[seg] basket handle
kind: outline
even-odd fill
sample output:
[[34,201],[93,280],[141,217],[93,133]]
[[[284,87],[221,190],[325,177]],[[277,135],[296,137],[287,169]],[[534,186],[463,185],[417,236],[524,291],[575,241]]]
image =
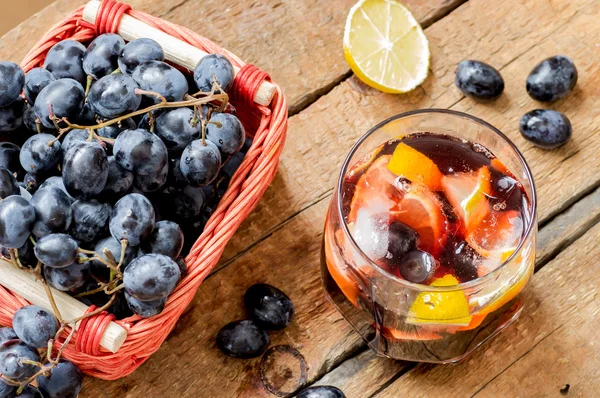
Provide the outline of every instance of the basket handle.
[[[41,284],[34,275],[18,268],[6,261],[0,259],[0,284],[9,290],[35,305],[40,306],[48,310],[52,311],[52,305]],[[51,288],[53,296],[59,311],[64,319],[75,319],[84,315],[90,309],[85,304],[67,294]],[[106,349],[113,353],[117,352],[126,339],[127,335],[127,331],[121,326],[114,322],[109,322],[106,327],[99,343],[101,347]],[[76,327],[79,328],[81,323],[77,323]]]
[[[117,33],[127,41],[131,41],[140,38],[151,38],[160,44],[164,51],[166,59],[177,65],[181,66],[190,70],[194,70],[199,61],[208,54],[200,49],[174,37],[139,20],[127,14],[123,14],[117,29]],[[254,102],[260,105],[267,106],[269,105],[277,89],[274,84],[265,80],[258,88],[254,97]],[[101,5],[101,0],[93,0],[88,2],[83,11],[83,20],[87,22],[95,25],[98,12]],[[241,69],[234,65],[234,74],[237,75]]]

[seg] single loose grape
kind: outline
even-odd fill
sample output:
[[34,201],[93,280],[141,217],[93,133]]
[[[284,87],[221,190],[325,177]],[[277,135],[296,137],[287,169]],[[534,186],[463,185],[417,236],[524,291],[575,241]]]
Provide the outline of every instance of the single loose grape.
[[504,89],[504,80],[498,71],[488,64],[474,60],[464,60],[457,66],[455,81],[456,86],[466,95],[473,98],[485,100],[492,100],[498,98]]

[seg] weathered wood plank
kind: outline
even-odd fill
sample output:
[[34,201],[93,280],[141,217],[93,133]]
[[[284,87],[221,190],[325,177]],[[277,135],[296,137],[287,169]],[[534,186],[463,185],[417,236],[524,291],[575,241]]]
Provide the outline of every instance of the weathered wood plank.
[[455,397],[490,396],[559,396],[559,389],[565,384],[571,384],[575,396],[594,396],[599,386],[597,359],[600,354],[600,348],[595,344],[600,337],[598,315],[600,307],[596,298],[599,293],[597,259],[600,254],[599,238],[600,224],[593,228],[539,271],[535,276],[528,303],[519,319],[496,338],[492,343],[477,351],[466,361],[455,366],[442,366],[420,365],[408,372],[385,389],[377,398],[388,398],[405,396],[434,397],[451,395]]
[[[449,108],[466,111],[492,123],[506,133],[521,149],[532,166],[540,199],[539,220],[545,220],[578,199],[582,194],[599,185],[600,152],[600,115],[588,111],[599,107],[600,47],[596,47],[598,7],[588,0],[571,2],[550,2],[542,6],[527,2],[509,1],[491,7],[483,1],[472,1],[464,4],[447,17],[425,30],[430,43],[432,60],[430,76],[420,88],[403,96],[382,94],[350,79],[342,83],[303,112],[291,118],[287,145],[282,156],[280,172],[255,212],[248,218],[230,244],[222,258],[225,262],[267,234],[274,228],[330,191],[335,184],[340,166],[350,147],[373,125],[400,112],[426,107]],[[525,112],[541,106],[527,95],[524,82],[531,68],[542,59],[557,53],[567,54],[573,58],[580,71],[578,85],[571,95],[551,106],[562,111],[572,120],[574,139],[565,147],[552,151],[535,148],[522,138],[518,130],[518,121]],[[494,103],[479,103],[464,97],[454,85],[454,67],[465,58],[481,59],[501,69],[506,82],[505,94]],[[489,21],[512,21],[500,25]],[[579,27],[576,34],[573,30],[573,25]]]
[[[414,364],[378,358],[371,350],[367,350],[352,358],[345,361],[316,382],[315,385],[333,385],[341,389],[354,398],[365,398],[370,397],[376,392],[387,385]],[[536,268],[540,268],[560,252],[582,236],[592,227],[600,221],[600,189],[597,189],[548,223],[539,231],[537,244],[536,263]]]
[[[292,114],[301,110],[348,75],[349,68],[344,59],[341,44],[347,13],[356,0],[327,1],[309,0],[298,1],[288,0],[265,0],[250,3],[231,0],[204,2],[199,7],[197,2],[187,1],[165,16],[174,22],[191,28],[234,52],[246,60],[270,72],[272,76],[284,89]],[[407,0],[405,4],[413,13],[419,22],[428,26],[466,0],[437,0],[433,1]]]

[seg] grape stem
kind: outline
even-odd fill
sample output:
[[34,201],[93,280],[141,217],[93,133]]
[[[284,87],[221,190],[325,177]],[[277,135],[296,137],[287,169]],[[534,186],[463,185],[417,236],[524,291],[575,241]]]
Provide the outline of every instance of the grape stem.
[[[178,108],[180,107],[199,106],[216,101],[220,102],[219,109],[225,109],[229,101],[229,96],[221,90],[219,85],[215,82],[210,92],[199,92],[191,96],[187,95],[183,101],[169,102],[159,93],[138,89],[136,89],[136,93],[153,96],[160,99],[162,101],[146,108],[137,110],[128,114],[105,121],[92,126],[85,126],[69,122],[66,118],[58,118],[52,113],[50,104],[50,118],[53,122],[59,133],[55,140],[51,140],[48,144],[50,146],[63,135],[73,129],[95,130],[113,125],[129,118],[151,112],[158,109]],[[113,140],[102,137],[96,135],[96,138],[107,143],[113,143]],[[59,121],[65,122],[66,127],[60,128],[58,124]],[[221,92],[216,95],[216,91]],[[198,96],[202,97],[196,98]]]

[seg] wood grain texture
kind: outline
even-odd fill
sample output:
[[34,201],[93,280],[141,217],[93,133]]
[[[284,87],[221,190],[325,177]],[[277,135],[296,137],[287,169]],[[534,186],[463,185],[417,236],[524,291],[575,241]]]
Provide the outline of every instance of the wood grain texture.
[[600,305],[597,299],[600,289],[598,282],[598,266],[600,227],[599,223],[549,263],[535,275],[528,302],[520,318],[489,344],[478,350],[464,362],[454,366],[419,365],[404,375],[379,394],[376,398],[415,397],[437,397],[450,395],[454,397],[496,397],[500,396],[525,397],[560,396],[559,389],[568,383],[572,389],[568,396],[596,396],[600,383],[597,360],[600,356],[600,348],[597,343],[600,336],[599,319]]
[[[600,156],[600,114],[589,110],[600,108],[600,48],[596,44],[600,28],[594,21],[599,17],[598,3],[591,0],[527,2],[512,0],[490,7],[487,2],[474,0],[464,4],[425,31],[430,43],[432,58],[430,75],[423,85],[407,95],[387,95],[368,88],[351,77],[301,113],[290,118],[288,140],[282,156],[280,172],[255,211],[245,222],[224,253],[222,264],[265,236],[284,222],[330,192],[337,181],[339,169],[351,146],[372,126],[398,113],[421,108],[450,108],[471,113],[493,124],[511,138],[523,152],[533,170],[539,199],[539,220],[545,220],[564,209],[595,187],[600,185]],[[574,133],[572,141],[558,150],[548,151],[534,147],[523,139],[518,130],[519,119],[527,111],[544,106],[529,98],[524,87],[526,77],[536,63],[559,52],[573,58],[579,70],[579,82],[572,94],[550,106],[567,114],[572,121]],[[463,96],[454,85],[455,66],[465,58],[477,59],[487,62],[501,70],[506,83],[505,93],[496,101],[491,103],[479,103]],[[500,25],[489,21],[512,21]]]

